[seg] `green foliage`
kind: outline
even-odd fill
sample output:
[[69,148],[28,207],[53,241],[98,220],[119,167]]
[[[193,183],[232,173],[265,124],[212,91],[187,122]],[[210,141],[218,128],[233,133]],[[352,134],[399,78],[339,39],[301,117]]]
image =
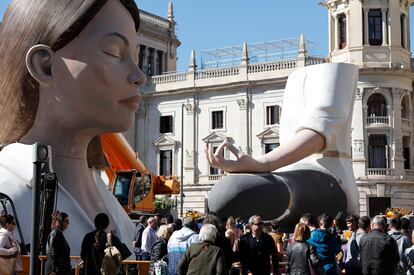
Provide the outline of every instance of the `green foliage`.
[[174,205],[174,201],[171,199],[167,197],[162,197],[160,198],[155,198],[155,208],[158,209],[172,209]]

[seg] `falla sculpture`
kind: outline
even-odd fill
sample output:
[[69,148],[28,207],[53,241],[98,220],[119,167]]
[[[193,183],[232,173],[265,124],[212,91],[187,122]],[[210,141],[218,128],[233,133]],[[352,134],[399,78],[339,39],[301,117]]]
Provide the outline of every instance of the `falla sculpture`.
[[124,243],[131,244],[134,236],[134,226],[116,199],[106,188],[97,171],[103,164],[103,156],[97,135],[108,132],[123,132],[130,128],[140,101],[139,87],[145,83],[145,77],[138,67],[138,44],[139,12],[134,0],[13,0],[5,13],[0,29],[0,92],[0,143],[8,145],[0,152],[0,191],[11,197],[15,204],[25,240],[30,244],[31,214],[31,183],[33,176],[32,145],[36,142],[52,146],[52,166],[59,180],[57,209],[69,213],[71,225],[65,235],[74,255],[79,254],[83,234],[94,230],[93,220],[96,214],[103,212],[109,215],[111,228]]
[[[291,232],[303,213],[312,213],[315,217],[323,213],[327,213],[335,217],[344,219],[345,215],[358,213],[358,192],[353,173],[351,159],[351,130],[352,112],[358,76],[358,67],[352,64],[340,63],[326,63],[297,69],[288,78],[284,94],[280,127],[280,146],[267,154],[257,157],[247,155],[237,149],[232,138],[226,139],[215,151],[210,147],[207,151],[207,157],[210,164],[229,173],[211,189],[208,200],[209,209],[221,216],[241,216],[247,218],[256,213],[266,220],[277,219],[281,221],[281,229]],[[227,160],[223,157],[223,149],[228,150],[235,156]]]

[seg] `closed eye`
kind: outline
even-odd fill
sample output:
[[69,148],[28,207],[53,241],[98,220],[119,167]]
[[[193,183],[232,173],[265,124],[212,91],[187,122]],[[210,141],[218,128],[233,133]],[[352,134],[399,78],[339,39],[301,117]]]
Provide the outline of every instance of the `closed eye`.
[[112,57],[118,58],[122,57],[121,56],[112,52],[107,51],[103,51],[104,53]]

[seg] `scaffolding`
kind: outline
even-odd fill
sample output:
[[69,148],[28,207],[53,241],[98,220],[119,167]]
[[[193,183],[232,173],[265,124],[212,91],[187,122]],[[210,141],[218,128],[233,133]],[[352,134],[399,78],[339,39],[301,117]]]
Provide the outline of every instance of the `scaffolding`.
[[[249,63],[257,63],[277,60],[281,60],[295,58],[298,56],[300,44],[300,37],[285,39],[253,43],[248,43],[247,47],[248,51]],[[203,50],[201,52],[201,69],[230,66],[235,66],[241,63],[243,45],[235,46]],[[311,41],[305,39],[305,44],[308,55],[317,55],[317,45]]]

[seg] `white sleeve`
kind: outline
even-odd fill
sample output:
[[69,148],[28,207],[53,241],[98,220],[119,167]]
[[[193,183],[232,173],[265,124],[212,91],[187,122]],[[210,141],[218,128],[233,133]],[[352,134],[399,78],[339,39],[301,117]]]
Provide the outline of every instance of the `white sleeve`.
[[341,129],[346,126],[346,124],[352,114],[352,110],[358,77],[358,67],[352,64],[338,63],[330,63],[316,66],[310,66],[306,72],[304,83],[303,92],[305,107],[305,114],[299,124],[296,133],[302,129],[311,129],[323,135],[325,139],[326,148],[335,143],[338,138],[344,138],[337,135],[342,133]]

